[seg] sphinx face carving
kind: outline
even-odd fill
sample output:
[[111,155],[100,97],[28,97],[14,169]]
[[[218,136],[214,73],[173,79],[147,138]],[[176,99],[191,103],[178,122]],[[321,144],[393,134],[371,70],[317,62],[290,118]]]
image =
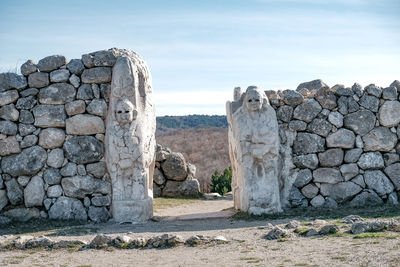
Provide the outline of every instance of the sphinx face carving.
[[123,99],[119,101],[118,100],[116,107],[115,113],[116,119],[119,123],[119,124],[124,125],[130,123],[137,118],[138,113],[135,109],[132,103],[127,99]]
[[254,112],[259,111],[262,109],[263,103],[263,99],[261,94],[258,89],[249,89],[251,90],[247,90],[247,94],[245,99],[245,103],[247,108],[250,112]]

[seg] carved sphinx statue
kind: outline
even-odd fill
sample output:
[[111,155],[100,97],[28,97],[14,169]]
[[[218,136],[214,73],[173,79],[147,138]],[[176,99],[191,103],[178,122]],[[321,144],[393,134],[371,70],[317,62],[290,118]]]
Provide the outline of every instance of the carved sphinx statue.
[[234,88],[234,102],[227,102],[227,116],[229,127],[229,152],[233,170],[232,187],[235,208],[255,215],[275,213],[283,211],[280,198],[279,177],[279,155],[280,143],[278,125],[275,111],[270,105],[265,93],[255,86],[249,86],[244,94],[241,94],[240,88]]
[[153,204],[152,179],[154,167],[155,139],[155,112],[151,97],[152,91],[150,73],[144,61],[134,52],[124,50],[114,66],[113,71],[108,113],[106,121],[106,161],[112,184],[112,212],[115,222],[135,222],[147,220],[153,216]]

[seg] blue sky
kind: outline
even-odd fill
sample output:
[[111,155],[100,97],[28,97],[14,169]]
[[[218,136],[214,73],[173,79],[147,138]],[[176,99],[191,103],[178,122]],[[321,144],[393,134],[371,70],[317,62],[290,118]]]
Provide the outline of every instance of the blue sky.
[[146,60],[152,73],[157,115],[216,114],[225,114],[225,101],[232,99],[233,87],[238,86],[245,88],[254,84],[266,89],[281,89],[296,88],[299,83],[319,78],[323,79],[328,85],[343,84],[350,87],[355,81],[365,86],[371,83],[386,87],[395,79],[400,79],[400,0],[339,0],[335,1],[321,0],[260,0],[144,1],[102,1],[38,1],[0,0],[0,71],[13,71],[28,59],[38,61],[47,55],[64,54],[68,59],[79,58],[82,54],[113,47],[132,49],[137,52]]

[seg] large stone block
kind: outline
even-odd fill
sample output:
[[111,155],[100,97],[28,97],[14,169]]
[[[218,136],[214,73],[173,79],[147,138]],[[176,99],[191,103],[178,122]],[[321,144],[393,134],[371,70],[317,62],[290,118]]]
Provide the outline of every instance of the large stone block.
[[80,114],[72,117],[66,120],[66,130],[67,134],[76,135],[92,135],[105,132],[105,127],[104,122],[100,117],[91,115],[84,114]]
[[66,196],[71,197],[79,198],[83,199],[87,195],[95,193],[106,194],[111,194],[111,183],[98,179],[94,178],[89,175],[84,176],[76,176],[64,178],[60,181],[63,189]]
[[67,61],[65,57],[61,55],[52,55],[54,56],[49,56],[42,59],[38,62],[37,66],[40,72],[50,72],[62,66],[67,64]]
[[46,162],[47,158],[47,153],[42,147],[38,146],[34,146],[25,149],[19,154],[3,157],[1,161],[1,167],[4,173],[10,174],[15,177],[27,175],[34,175],[39,172]]
[[59,83],[66,82],[68,81],[70,76],[70,72],[66,69],[60,69],[58,70],[52,71],[50,74],[50,81],[54,83]]
[[28,81],[29,87],[34,88],[41,88],[46,86],[50,84],[49,78],[49,74],[48,73],[40,72],[34,72],[28,76]]
[[8,104],[10,105],[6,105],[0,108],[0,118],[5,120],[14,121],[18,121],[19,117],[19,113],[17,109],[15,108],[14,104]]
[[343,178],[339,170],[332,168],[319,168],[313,171],[313,180],[314,182],[323,183],[335,184],[343,181]]
[[84,70],[81,77],[83,83],[106,83],[111,81],[111,68],[107,67],[94,67],[96,68],[86,69]]
[[101,99],[93,99],[87,107],[86,109],[89,114],[91,114],[104,118],[107,113],[107,105],[105,101]]
[[311,81],[307,82],[304,82],[299,85],[298,86],[296,90],[297,91],[301,90],[301,89],[305,88],[311,91],[317,91],[321,89],[325,89],[330,87],[321,80],[322,79],[318,79],[316,80]]
[[102,157],[104,153],[104,145],[100,141],[95,138],[91,136],[77,136],[69,139],[65,142],[63,147],[64,149],[66,158],[71,161],[78,164],[84,164],[91,163],[99,161]]
[[7,72],[9,73],[0,73],[0,91],[1,89],[5,90],[14,89],[20,90],[26,88],[27,84],[27,81],[25,77],[21,75],[19,75],[15,73]]
[[344,117],[344,126],[352,130],[357,134],[362,136],[366,134],[370,131],[375,127],[376,119],[376,117],[371,111],[367,110],[359,110],[359,111],[349,114]]
[[368,169],[377,169],[384,168],[384,161],[382,156],[381,153],[377,152],[369,152],[361,155],[361,156],[357,163],[360,168],[365,170]]
[[296,120],[297,119],[307,122],[311,122],[319,113],[322,109],[322,108],[318,102],[313,99],[305,99],[303,103],[297,106],[294,111],[293,116]]
[[295,186],[299,188],[300,188],[308,184],[312,179],[312,172],[308,169],[301,169],[297,174],[295,182],[292,184]]
[[167,197],[198,197],[200,192],[199,182],[195,179],[191,179],[193,180],[186,180],[181,182],[179,181],[170,181],[172,180],[167,181],[162,193],[162,196]]
[[27,207],[42,206],[43,204],[44,194],[45,196],[44,184],[42,178],[38,176],[35,176],[30,179],[30,181],[24,190],[24,198],[25,206]]
[[389,152],[396,146],[398,138],[397,138],[396,134],[392,133],[388,128],[384,127],[377,127],[372,130],[367,134],[363,136],[364,147],[364,151],[376,151]]
[[379,170],[375,170],[371,171],[365,171],[364,175],[364,179],[366,184],[368,188],[372,189],[376,192],[381,196],[385,196],[386,194],[390,194],[394,189],[394,187],[387,177]]
[[40,103],[43,104],[64,104],[68,102],[71,102],[75,97],[76,92],[75,88],[71,85],[67,83],[55,83],[41,89],[40,90],[38,97]]
[[355,139],[356,139],[355,135],[352,131],[345,129],[341,129],[336,132],[329,135],[326,139],[326,141],[327,147],[344,148],[353,148],[355,143]]
[[307,129],[312,132],[321,136],[326,137],[330,132],[332,128],[332,124],[331,124],[327,121],[324,119],[320,119],[316,118],[308,125]]
[[57,200],[54,205],[50,208],[49,213],[49,217],[50,219],[61,220],[77,220],[86,221],[87,219],[87,214],[82,202],[76,199],[63,196],[62,196],[57,199]]
[[86,169],[88,173],[93,175],[98,178],[102,178],[106,173],[106,166],[105,162],[101,162],[103,161],[99,162],[93,163],[92,164],[88,164],[86,167]]
[[37,103],[37,101],[35,97],[33,96],[27,96],[29,97],[19,98],[16,104],[16,107],[17,109],[28,110],[32,109]]
[[282,92],[282,99],[284,103],[290,106],[295,107],[300,104],[304,101],[304,97],[299,93],[293,90],[286,90]]
[[340,182],[342,183],[332,184],[321,184],[321,186],[320,191],[323,196],[327,197],[327,196],[332,198],[339,203],[341,203],[345,202],[349,200],[363,190],[362,189],[359,185],[358,185],[352,182]]
[[364,94],[361,98],[359,102],[358,102],[361,106],[374,112],[378,112],[379,104],[379,98],[370,95]]
[[294,142],[293,148],[293,152],[298,155],[315,153],[324,151],[325,139],[315,134],[305,133],[298,133],[295,141]]
[[18,183],[16,179],[12,179],[4,182],[7,190],[7,196],[9,200],[12,205],[17,205],[22,204],[24,199],[23,194],[23,190],[19,184]]
[[378,114],[379,121],[382,125],[386,127],[390,127],[397,126],[400,122],[400,102],[398,101],[386,101],[381,107]]
[[320,153],[318,154],[320,165],[326,167],[332,167],[341,165],[343,161],[344,153],[342,149],[329,149],[322,153]]
[[18,130],[17,124],[14,123],[10,121],[6,121],[0,120],[0,134],[11,135],[16,135]]
[[63,130],[62,129],[54,128],[46,128],[41,131],[39,135],[39,145],[46,149],[52,149],[60,147],[63,145],[65,138],[65,134]]
[[354,199],[350,201],[349,206],[354,207],[376,206],[379,206],[384,204],[383,200],[372,190],[370,189],[368,189],[361,192],[361,193],[353,198]]
[[84,64],[83,66],[82,60],[78,59],[72,59],[67,65],[67,69],[72,73],[76,75],[81,75],[84,69]]
[[316,100],[317,100],[322,107],[322,108],[330,110],[332,110],[337,107],[337,99],[333,91],[332,91],[327,88],[319,90],[318,90],[315,95]]
[[22,64],[20,69],[22,74],[25,76],[27,76],[32,73],[37,71],[37,67],[35,63],[31,60],[27,60],[24,64]]
[[20,146],[18,141],[17,141],[15,136],[10,136],[5,139],[1,140],[0,141],[0,156],[6,156],[12,154],[20,153],[21,151]]
[[161,169],[155,168],[154,170],[153,179],[154,183],[156,183],[158,185],[163,185],[166,181],[166,179],[163,174],[160,170]]
[[309,154],[305,155],[293,156],[293,162],[297,168],[304,168],[315,169],[318,167],[319,159],[318,161],[318,156],[315,154]]
[[90,206],[88,210],[88,215],[90,220],[97,223],[103,222],[107,222],[108,220],[111,216],[108,210],[104,207],[100,207]]
[[293,107],[285,105],[280,107],[279,107],[276,114],[277,114],[277,119],[285,122],[289,122],[291,120],[293,113]]
[[400,163],[395,163],[385,168],[384,172],[386,173],[395,186],[398,191],[400,190]]
[[8,90],[10,91],[0,92],[0,107],[6,105],[7,105],[14,102],[18,99],[19,95],[17,90]]
[[15,208],[4,212],[4,214],[5,216],[13,220],[13,221],[26,222],[34,218],[36,219],[40,217],[40,211],[36,208]]
[[168,155],[166,159],[161,165],[161,167],[167,179],[178,181],[180,181],[185,180],[187,175],[186,166],[186,162],[182,154],[173,152]]
[[34,125],[38,127],[46,128],[51,127],[65,127],[66,114],[64,109],[64,105],[38,105],[33,108],[33,113],[35,118],[35,122]]

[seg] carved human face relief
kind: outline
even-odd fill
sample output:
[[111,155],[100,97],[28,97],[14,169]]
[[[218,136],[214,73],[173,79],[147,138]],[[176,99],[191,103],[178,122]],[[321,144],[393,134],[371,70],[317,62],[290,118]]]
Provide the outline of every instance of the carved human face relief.
[[249,111],[254,112],[261,110],[263,103],[261,94],[256,90],[249,90],[247,93],[246,102],[246,106]]
[[118,122],[122,125],[124,125],[130,123],[134,120],[135,120],[137,116],[137,112],[134,108],[133,104],[129,101],[129,100],[126,99],[118,101],[118,102],[116,106],[116,118]]

